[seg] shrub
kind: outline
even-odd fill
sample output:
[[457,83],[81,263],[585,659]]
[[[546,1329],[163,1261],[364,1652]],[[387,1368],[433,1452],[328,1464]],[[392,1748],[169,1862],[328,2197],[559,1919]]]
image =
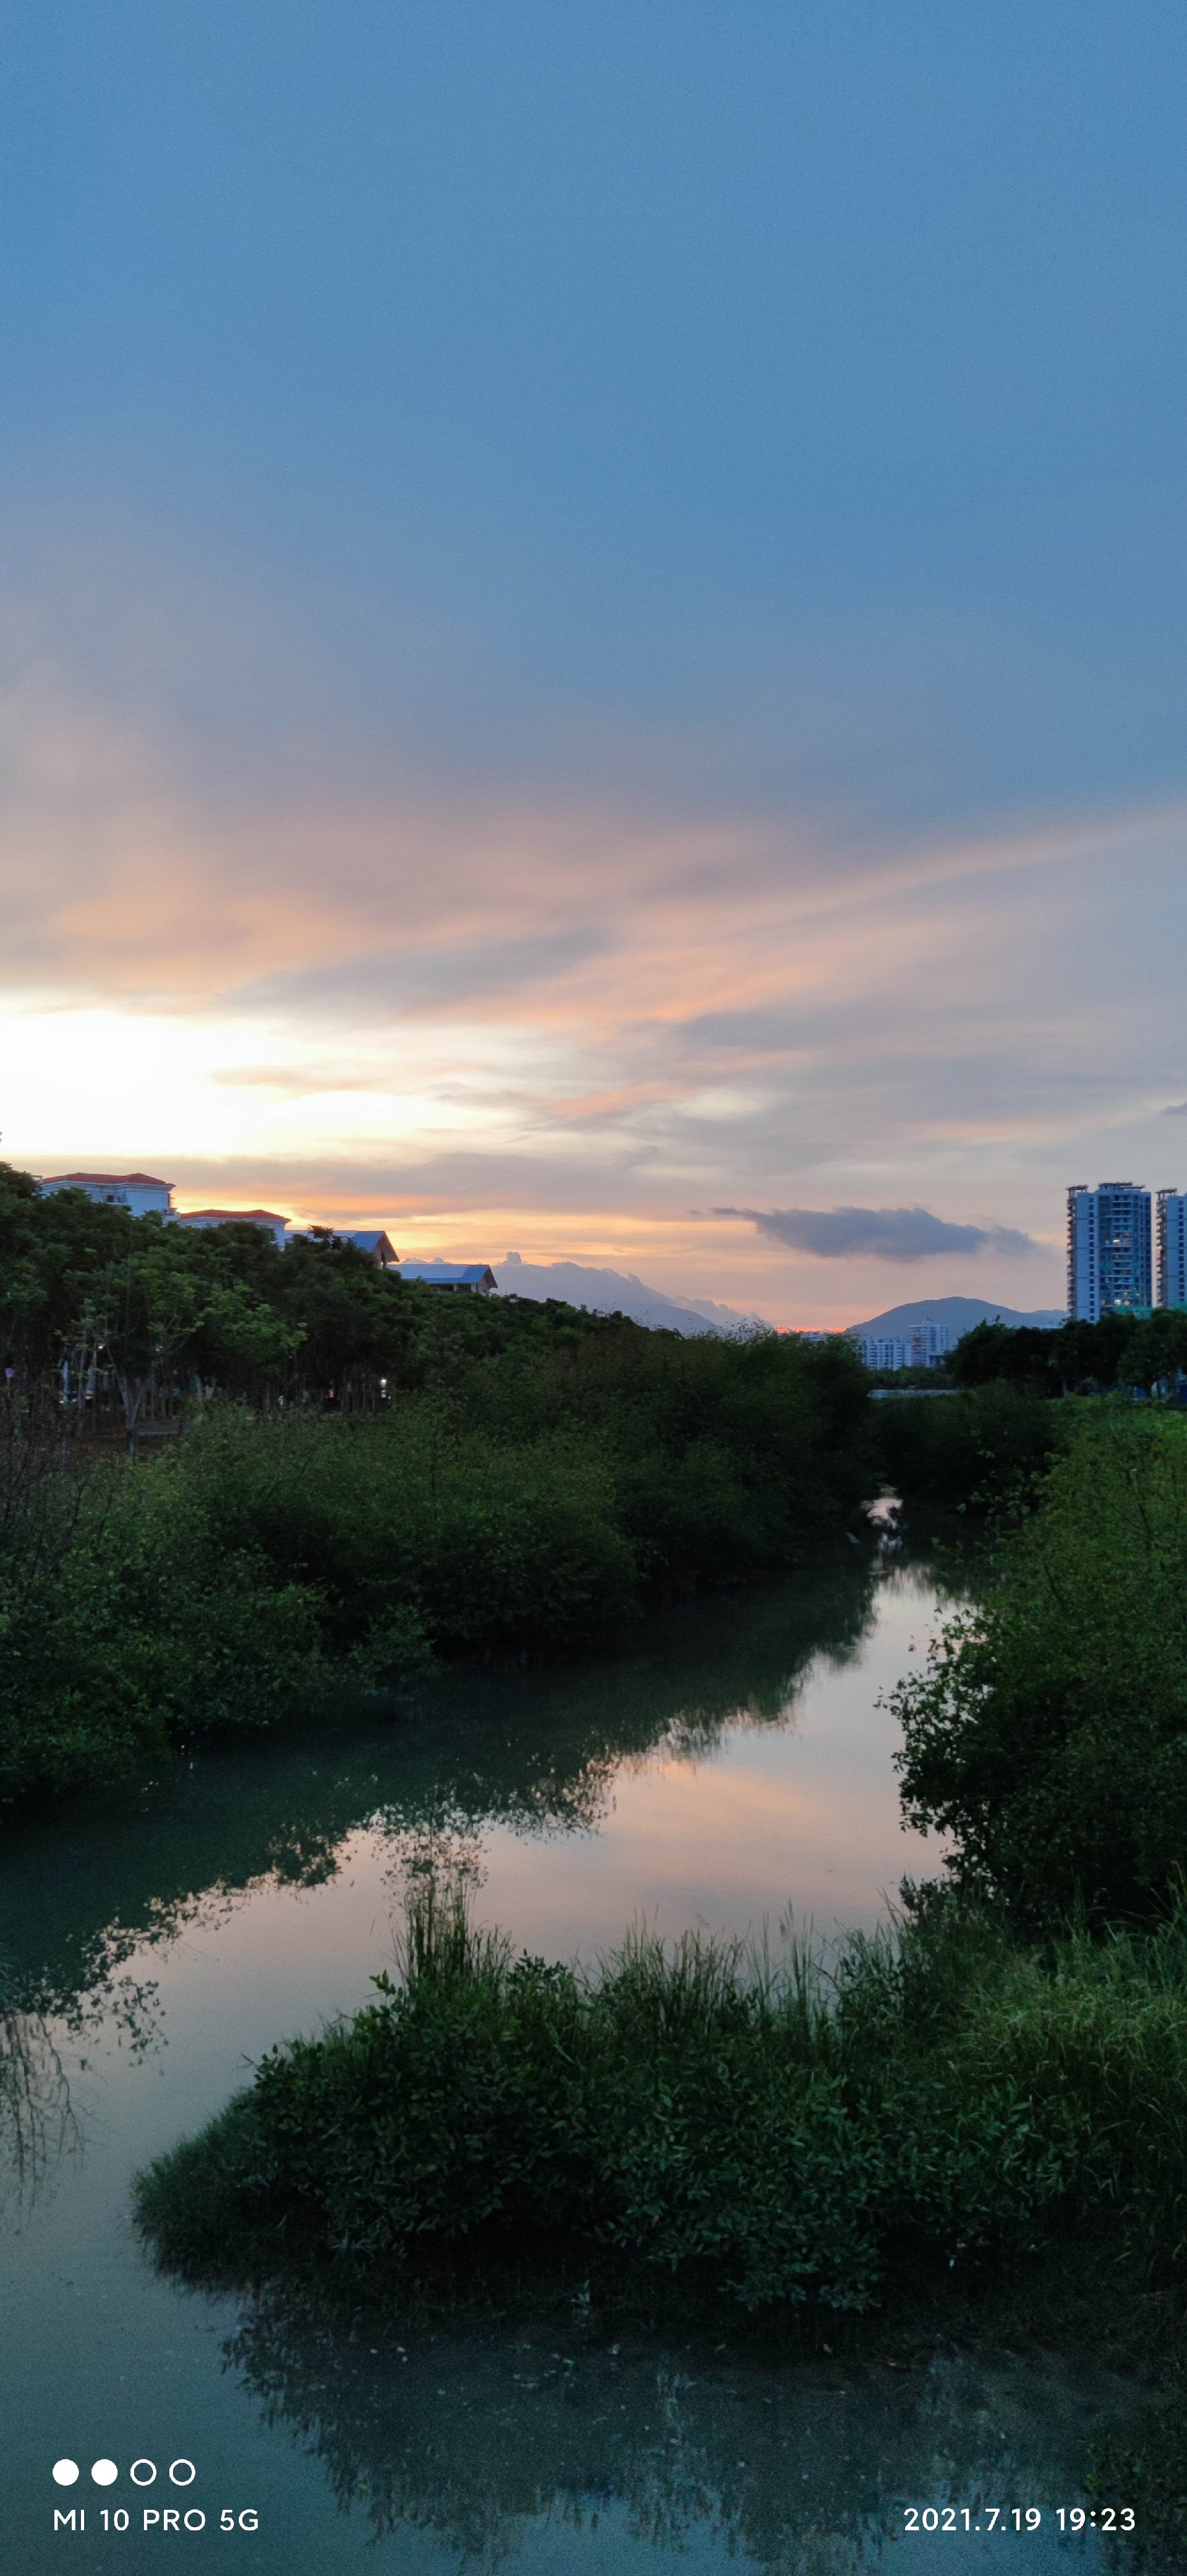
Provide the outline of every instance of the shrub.
[[24,1398],[7,1403],[8,1449],[0,1442],[0,1526],[8,1533],[0,1581],[0,1796],[81,1786],[118,1774],[204,1727],[271,1723],[340,1673],[370,1688],[420,1671],[432,1657],[572,1648],[631,1619],[673,1585],[736,1579],[783,1566],[842,1528],[871,1482],[864,1372],[845,1346],[808,1349],[770,1334],[748,1343],[685,1342],[632,1327],[565,1334],[474,1312],[463,1319],[422,1316],[411,1385],[376,1413],[324,1413],[312,1405],[267,1412],[216,1401],[155,1457],[63,1464],[60,1419],[51,1407],[32,1444],[13,1426],[36,1417]]
[[898,1491],[909,1499],[991,1506],[1044,1470],[1068,1438],[1076,1407],[1051,1402],[1004,1381],[994,1381],[971,1392],[886,1400],[875,1407],[885,1473]]
[[952,1837],[954,1870],[967,1879],[985,1879],[1031,1925],[1056,1924],[1081,1911],[1091,1920],[1149,1913],[1167,1904],[1187,1847],[1187,1425],[1172,1415],[1136,1417],[1102,1408],[1081,1413],[1072,1446],[1051,1468],[1033,1511],[999,1530],[988,1581],[977,1603],[960,1611],[942,1630],[923,1673],[903,1684],[894,1698],[905,1736],[900,1766],[907,1817]]
[[866,2309],[889,2277],[930,2261],[945,2273],[1052,2248],[1109,2262],[1135,2284],[1183,2270],[1187,2124],[1187,1915],[1153,1938],[1069,1939],[1047,1952],[1019,1951],[999,1921],[951,1895],[921,1904],[910,1922],[844,1948],[829,1985],[803,1953],[777,1969],[734,1948],[687,1937],[672,1951],[638,1934],[594,1976],[510,1954],[504,1942],[472,1933],[460,1901],[442,1903],[430,1885],[413,1899],[401,1982],[379,1978],[377,2002],[318,2040],[295,2040],[264,2058],[253,2085],[202,2136],[154,2165],[138,2186],[139,2219],[163,2261],[194,2271],[277,2267],[297,2242],[366,2264],[467,2247],[467,2261],[565,2246],[758,2308],[813,2299],[829,2309]]
[[182,1477],[155,1469],[130,1472],[122,1462],[97,1460],[80,1476],[39,1460],[31,1471],[10,1461],[7,1485],[0,1494],[0,1797],[92,1786],[162,1754],[172,1735],[245,1713],[261,1724],[317,1686],[323,1675],[318,1596],[306,1585],[274,1581],[250,1548],[216,1539]]

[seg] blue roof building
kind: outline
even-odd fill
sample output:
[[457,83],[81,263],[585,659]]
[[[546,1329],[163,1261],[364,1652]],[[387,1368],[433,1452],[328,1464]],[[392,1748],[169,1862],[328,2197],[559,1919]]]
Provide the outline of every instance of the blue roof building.
[[399,1265],[401,1278],[457,1291],[488,1295],[497,1289],[497,1280],[487,1265],[454,1265],[442,1263],[421,1263],[404,1261]]

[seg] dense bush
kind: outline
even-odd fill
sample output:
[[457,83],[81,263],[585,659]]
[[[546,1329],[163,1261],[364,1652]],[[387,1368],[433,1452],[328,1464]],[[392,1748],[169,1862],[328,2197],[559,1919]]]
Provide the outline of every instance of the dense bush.
[[228,1407],[189,1436],[163,1479],[180,1486],[214,1542],[267,1567],[275,1583],[297,1583],[319,1598],[327,1650],[351,1652],[378,1675],[390,1640],[394,1670],[417,1660],[416,1641],[447,1653],[473,1648],[571,1641],[631,1615],[637,1604],[636,1565],[618,1518],[614,1475],[600,1446],[560,1431],[538,1431],[517,1444],[458,1426],[428,1399],[411,1398],[386,1416],[349,1421],[312,1414],[279,1422]]
[[1041,1472],[1070,1435],[1076,1407],[1054,1404],[1007,1381],[990,1381],[969,1392],[918,1395],[880,1400],[875,1407],[883,1466],[895,1489],[910,1500],[989,1506]]
[[1055,1924],[1081,1910],[1090,1920],[1152,1912],[1165,1904],[1187,1854],[1187,1423],[1171,1412],[1134,1415],[1101,1407],[1077,1409],[1076,1437],[1051,1468],[1034,1509],[1000,1529],[981,1598],[947,1622],[923,1671],[895,1695],[906,1743],[900,1766],[907,1815],[952,1837],[957,1872],[990,1883],[1028,1924]]
[[298,2246],[367,2261],[466,2246],[469,2254],[595,2251],[755,2308],[813,2298],[834,2309],[865,2309],[892,2272],[933,2260],[943,2271],[1091,2240],[1136,2283],[1182,2267],[1187,2176],[1187,1921],[1146,1942],[1067,1940],[1043,1957],[1017,1950],[991,1919],[950,1899],[925,1905],[903,1930],[847,1946],[830,1990],[802,1955],[780,1973],[733,1950],[688,1938],[672,1953],[639,1936],[593,1977],[510,1954],[428,1890],[413,1905],[402,1983],[379,1978],[377,2003],[318,2040],[297,2040],[265,2057],[252,2087],[200,2136],[157,2163],[138,2185],[139,2217],[163,2261],[197,2272],[274,2269]]
[[1054,1329],[1003,1326],[1000,1322],[984,1322],[965,1333],[943,1365],[952,1384],[968,1389],[1004,1382],[1039,1397],[1108,1392],[1119,1385],[1149,1391],[1162,1384],[1174,1392],[1180,1372],[1187,1369],[1187,1313],[1165,1308],[1144,1316],[1113,1308],[1094,1322],[1073,1318]]
[[749,1575],[790,1562],[845,1525],[871,1480],[864,1373],[846,1345],[807,1347],[771,1335],[749,1343],[679,1340],[626,1325],[568,1335],[557,1321],[423,1309],[408,1374],[381,1411],[344,1416],[298,1405],[276,1413],[216,1402],[149,1460],[65,1456],[55,1417],[0,1404],[0,1795],[89,1784],[206,1725],[269,1723],[340,1673],[369,1686],[421,1669],[431,1656],[573,1647],[632,1618],[671,1587]]
[[0,1797],[93,1785],[163,1751],[172,1735],[239,1716],[264,1723],[313,1686],[323,1667],[318,1599],[310,1590],[279,1579],[232,1533],[217,1533],[184,1475],[129,1470],[121,1460],[97,1459],[80,1475],[48,1464],[38,1445],[12,1437],[0,1445]]

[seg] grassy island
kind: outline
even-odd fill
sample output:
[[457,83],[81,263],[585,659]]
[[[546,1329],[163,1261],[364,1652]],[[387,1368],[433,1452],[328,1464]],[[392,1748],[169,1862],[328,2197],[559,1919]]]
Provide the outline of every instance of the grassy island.
[[859,2313],[922,2267],[962,2282],[1003,2261],[1043,2275],[1054,2257],[1119,2273],[1132,2289],[1169,2284],[1181,2268],[1187,2176],[1187,1919],[1181,1911],[1149,1935],[1071,1936],[1038,1949],[1019,1946],[988,1909],[953,1898],[925,1903],[896,1931],[847,1943],[829,1971],[794,1953],[782,1968],[691,1936],[671,1951],[639,1935],[593,1975],[511,1953],[430,1891],[412,1904],[404,1973],[348,2024],[271,2052],[250,2087],[200,2137],[157,2164],[139,2185],[139,2218],[164,2261],[192,2273],[267,2273],[298,2253],[407,2264],[562,2255],[584,2267],[611,2259],[755,2310],[804,2303]]

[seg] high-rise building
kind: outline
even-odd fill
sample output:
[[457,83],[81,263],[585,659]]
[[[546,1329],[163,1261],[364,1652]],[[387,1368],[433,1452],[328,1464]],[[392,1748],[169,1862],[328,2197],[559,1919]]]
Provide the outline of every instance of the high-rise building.
[[860,1335],[853,1337],[858,1354],[867,1368],[878,1371],[897,1371],[910,1364],[909,1345],[901,1336]]
[[1156,1249],[1157,1253],[1157,1302],[1160,1307],[1187,1308],[1187,1193],[1162,1188],[1157,1195]]
[[911,1366],[934,1366],[947,1352],[950,1346],[950,1335],[948,1327],[928,1319],[911,1326],[908,1338]]
[[1069,1188],[1067,1203],[1067,1301],[1069,1318],[1094,1322],[1113,1309],[1149,1308],[1152,1302],[1151,1193],[1147,1190],[1127,1182],[1100,1184],[1094,1193],[1083,1184]]
[[897,1371],[905,1367],[932,1367],[950,1348],[950,1334],[947,1327],[927,1319],[913,1325],[903,1335],[881,1336],[867,1333],[850,1336],[864,1364],[872,1370]]

